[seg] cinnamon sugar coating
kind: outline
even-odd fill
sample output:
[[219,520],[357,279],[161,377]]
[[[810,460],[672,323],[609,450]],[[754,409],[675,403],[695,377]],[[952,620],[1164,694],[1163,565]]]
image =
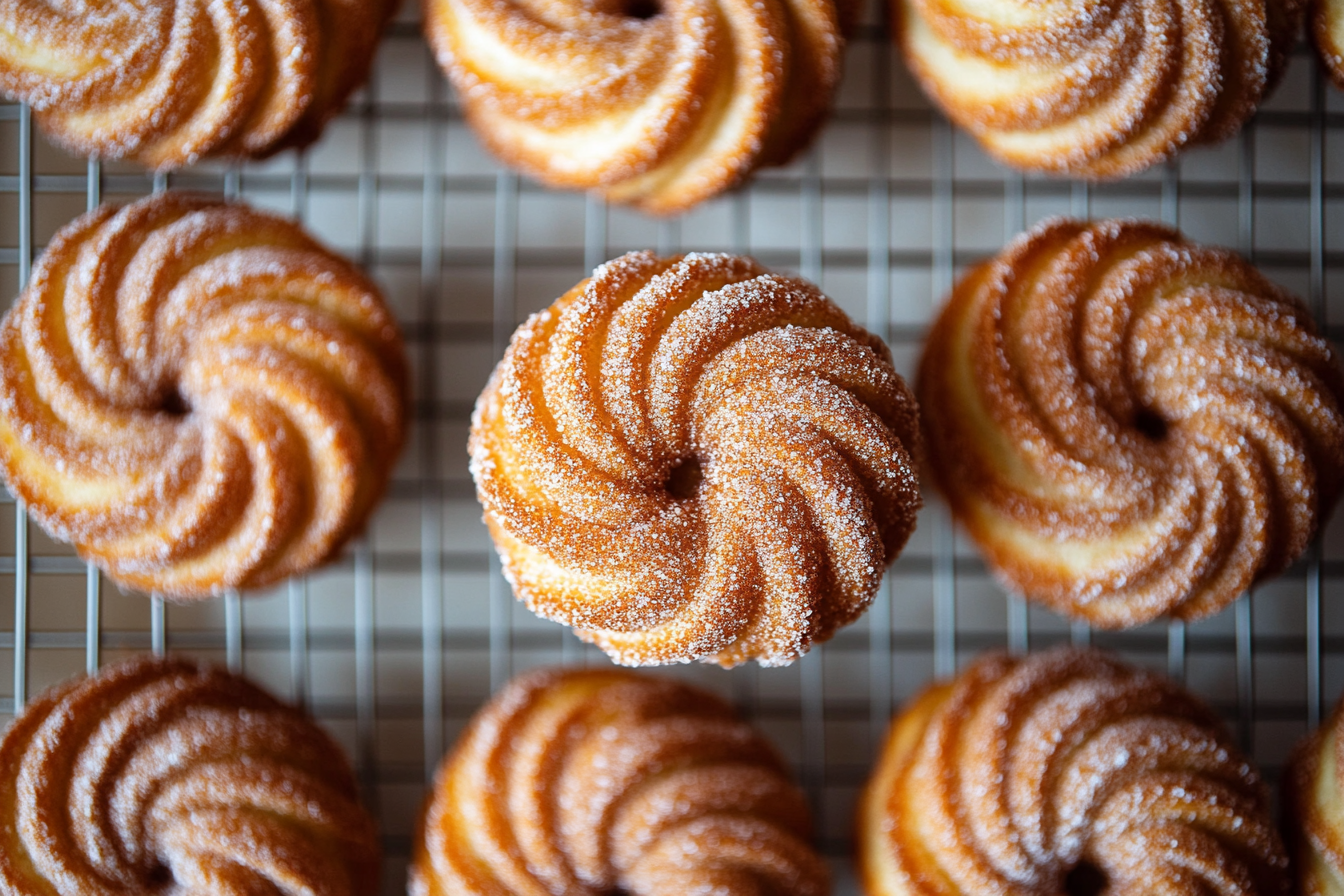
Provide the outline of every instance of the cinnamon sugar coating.
[[621,664],[636,665],[706,660],[728,666],[754,659],[766,665],[787,664],[861,614],[873,597],[884,569],[908,539],[920,501],[910,453],[918,438],[915,404],[880,340],[860,328],[810,283],[769,273],[750,259],[705,253],[663,259],[642,251],[613,260],[520,327],[475,408],[470,445],[472,469],[487,523],[516,594],[537,614],[570,625]]
[[10,489],[52,536],[70,543],[124,586],[180,598],[206,597],[228,588],[256,588],[308,570],[332,557],[362,526],[384,489],[404,435],[406,372],[400,337],[378,291],[357,269],[319,245],[292,221],[203,197],[165,193],[119,208],[105,206],[63,227],[35,266],[27,288],[0,325],[0,466]]
[[1326,70],[1337,88],[1344,91],[1344,0],[1314,0],[1309,15],[1309,30],[1320,62]]
[[715,696],[675,682],[612,669],[595,670],[541,670],[514,679],[477,714],[439,771],[415,846],[410,888],[411,896],[598,896],[616,892],[637,896],[680,894],[822,896],[830,891],[825,865],[808,844],[810,824],[807,803],[771,746]]
[[1190,144],[1221,141],[1237,131],[1279,79],[1301,28],[1305,0],[893,0],[895,27],[908,64],[928,95],[998,161],[1018,168],[1095,179],[1120,178],[1157,164]]
[[1211,709],[1173,682],[1098,651],[1061,648],[1022,658],[993,653],[976,661],[953,680],[931,686],[898,716],[861,801],[856,833],[861,876],[867,896],[950,896],[954,894],[1040,896],[1079,892],[1208,896],[1285,896],[1290,891],[1287,856],[1271,822],[1268,790]]
[[221,894],[302,893],[312,896],[362,896],[378,890],[379,845],[373,821],[358,803],[355,779],[339,747],[312,720],[242,678],[182,660],[139,657],[51,689],[29,705],[0,740],[0,892],[10,896],[99,896],[116,893],[168,893]]
[[851,17],[856,0],[427,0],[425,28],[439,62],[453,82],[477,136],[504,162],[551,186],[597,191],[610,201],[630,204],[655,214],[675,214],[737,185],[759,167],[785,164],[810,141],[828,113],[841,72],[842,20]]
[[918,387],[932,478],[1005,586],[1064,614],[1111,628],[1134,626],[1162,615],[1191,620],[1217,612],[1255,582],[1277,573],[1301,555],[1337,500],[1344,471],[1344,369],[1302,305],[1230,251],[1197,246],[1166,227],[1123,219],[1085,224],[1056,218],[1033,229],[961,279],[927,340]]
[[39,124],[53,142],[78,155],[131,159],[154,169],[180,168],[207,156],[254,159],[312,142],[367,76],[382,28],[396,8],[393,0],[0,0],[0,94],[32,104]]
[[1344,699],[1341,699],[1325,722],[1298,744],[1285,771],[1282,783],[1284,829],[1293,860],[1298,892],[1304,896],[1334,896],[1344,891],[1344,777],[1339,773],[1344,758]]

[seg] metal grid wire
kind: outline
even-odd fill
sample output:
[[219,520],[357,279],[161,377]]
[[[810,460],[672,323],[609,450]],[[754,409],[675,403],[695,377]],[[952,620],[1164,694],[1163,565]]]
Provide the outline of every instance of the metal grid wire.
[[[1344,100],[1326,87],[1307,51],[1298,51],[1285,83],[1238,138],[1119,184],[1096,185],[1023,177],[995,166],[923,100],[887,41],[883,12],[873,8],[853,41],[836,115],[812,151],[789,169],[762,173],[750,187],[676,220],[656,222],[583,196],[552,193],[495,166],[476,144],[419,34],[416,9],[406,9],[388,31],[372,81],[314,149],[258,164],[151,177],[131,166],[73,160],[45,145],[24,106],[0,106],[0,289],[16,295],[45,239],[84,208],[172,187],[216,191],[295,215],[327,242],[361,262],[384,287],[403,327],[416,373],[413,433],[388,497],[366,534],[332,567],[264,593],[187,605],[121,592],[27,521],[20,503],[1,519],[0,614],[14,625],[0,637],[1,724],[41,687],[129,652],[173,650],[222,661],[307,706],[349,749],[385,836],[385,893],[403,892],[406,858],[426,780],[470,714],[512,674],[537,664],[607,662],[559,627],[536,619],[513,601],[484,531],[466,468],[465,439],[471,403],[516,325],[607,258],[635,248],[747,251],[769,265],[808,276],[891,345],[902,373],[912,372],[924,329],[958,273],[1046,214],[1147,216],[1178,225],[1196,239],[1234,246],[1302,296],[1331,334],[1344,291]],[[816,810],[822,846],[833,860],[840,894],[856,891],[848,860],[853,805],[894,708],[926,682],[992,647],[1021,651],[1063,641],[1099,643],[1179,677],[1214,703],[1272,778],[1294,742],[1344,688],[1344,602],[1328,599],[1344,589],[1344,524],[1332,524],[1303,561],[1210,621],[1095,634],[1002,593],[931,495],[917,532],[865,618],[788,669],[678,667],[669,671],[729,696],[797,766]]]

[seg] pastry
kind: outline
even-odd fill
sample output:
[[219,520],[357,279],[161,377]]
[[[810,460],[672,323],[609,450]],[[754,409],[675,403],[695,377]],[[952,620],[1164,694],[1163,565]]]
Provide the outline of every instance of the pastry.
[[707,660],[728,666],[754,659],[768,665],[788,663],[862,613],[912,529],[920,500],[910,455],[918,429],[914,403],[880,340],[858,327],[811,283],[770,273],[749,259],[709,253],[663,258],[641,251],[610,261],[520,328],[476,405],[470,439],[471,467],[487,523],[516,594],[537,614],[570,625],[621,664],[633,665]]
[[61,229],[35,266],[29,284],[0,326],[0,466],[10,489],[52,536],[70,543],[124,586],[180,598],[207,596],[229,588],[254,588],[304,572],[332,557],[363,524],[383,491],[403,438],[407,370],[397,329],[376,288],[352,266],[328,251],[288,220],[207,198],[165,193],[119,208],[103,206]]
[[219,894],[302,893],[314,896],[357,896],[378,890],[379,848],[375,826],[358,802],[355,778],[339,747],[310,719],[242,678],[185,661],[140,657],[51,689],[29,705],[0,740],[0,892],[12,896],[76,896],[118,893],[180,893]]
[[1043,223],[961,279],[933,327],[920,366],[919,393],[931,476],[1004,585],[1063,614],[1109,628],[1134,626],[1162,615],[1191,620],[1217,612],[1250,586],[1283,569],[1303,552],[1337,500],[1344,464],[1344,368],[1304,307],[1232,252],[1199,246],[1159,225],[1117,220],[1089,224],[1057,219]]
[[1260,896],[1289,893],[1287,856],[1271,822],[1268,789],[1209,707],[1171,681],[1094,650],[1062,648],[1019,659],[996,653],[979,659],[951,681],[932,685],[896,718],[876,768],[862,797],[856,832],[861,876],[867,896],[953,896],[957,894],[1094,894],[1161,893],[1170,896]]
[[850,0],[478,0],[428,0],[425,12],[426,33],[478,137],[501,160],[554,187],[595,190],[611,202],[628,203],[654,214],[673,214],[734,187],[759,167],[784,164],[808,143],[826,116],[841,72],[841,18]]
[[1324,724],[1314,731],[1297,746],[1285,772],[1283,781],[1284,827],[1290,851],[1294,859],[1297,890],[1304,896],[1323,896],[1340,893],[1344,885],[1344,814],[1341,810],[1344,794],[1338,769],[1344,745],[1344,700],[1340,701]]
[[39,124],[53,142],[78,155],[131,159],[154,169],[180,168],[206,156],[260,159],[285,148],[310,144],[367,76],[382,27],[395,9],[393,0],[101,0],[91,6],[64,0],[5,0],[0,6],[0,94],[32,104]]
[[716,697],[681,684],[618,670],[540,670],[515,679],[477,714],[438,773],[415,846],[410,887],[411,896],[523,896],[571,896],[683,894],[817,896],[829,892],[826,867],[807,843],[810,824],[806,802],[773,749]]
[[1305,0],[1057,0],[1035,3],[1007,0],[966,3],[949,0],[893,0],[896,31],[908,65],[926,92],[954,122],[971,133],[991,156],[1012,167],[1092,179],[1120,178],[1159,163],[1187,145],[1219,141],[1236,132],[1279,79],[1300,32]]
[[1320,61],[1338,88],[1344,91],[1344,0],[1315,0],[1310,13],[1310,31]]

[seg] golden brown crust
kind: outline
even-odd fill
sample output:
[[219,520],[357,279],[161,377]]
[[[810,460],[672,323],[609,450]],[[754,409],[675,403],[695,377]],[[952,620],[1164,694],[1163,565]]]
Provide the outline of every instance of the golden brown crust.
[[645,251],[611,261],[519,329],[476,406],[470,444],[472,470],[486,519],[516,594],[540,615],[571,625],[621,663],[633,665],[689,661],[788,663],[863,613],[884,571],[912,530],[919,499],[910,453],[918,437],[914,403],[880,340],[858,327],[810,283],[769,273],[749,259],[708,253],[661,259]]
[[1344,892],[1344,781],[1339,772],[1344,755],[1344,699],[1342,699],[1325,722],[1297,745],[1285,771],[1282,786],[1284,808],[1283,817],[1287,842],[1295,863],[1296,880],[1302,896],[1338,896]]
[[1344,90],[1344,2],[1340,0],[1315,0],[1311,7],[1309,22],[1309,31],[1320,62],[1338,89]]
[[894,0],[897,35],[910,68],[927,92],[955,122],[975,136],[990,155],[1014,167],[1096,179],[1119,178],[1152,166],[1189,144],[1222,140],[1239,129],[1282,75],[1289,51],[1300,32],[1305,0],[1043,0],[1029,4],[1014,0]]
[[771,746],[714,696],[672,681],[606,668],[602,670],[543,670],[515,678],[477,714],[439,771],[415,846],[410,888],[413,896],[588,896],[616,892],[639,896],[670,894],[821,896],[829,891],[825,866],[808,844],[810,825],[807,804]]
[[10,488],[51,535],[70,543],[124,586],[186,598],[272,583],[325,562],[361,527],[384,488],[403,439],[406,373],[400,336],[376,288],[353,267],[316,243],[293,222],[211,199],[167,192],[119,209],[105,206],[62,228],[34,268],[28,287],[0,325],[0,465]]
[[374,822],[359,805],[354,777],[338,746],[310,719],[241,678],[182,660],[142,657],[104,669],[97,676],[68,682],[41,695],[13,722],[0,743],[0,891],[11,896],[77,896],[123,892],[261,893],[282,891],[327,896],[359,896],[377,891],[379,850]]
[[395,0],[128,0],[100,0],[94,7],[37,0],[0,0],[0,92],[33,105],[38,121],[54,142],[79,155],[132,159],[154,169],[180,168],[204,157],[261,158],[290,147],[308,145],[367,75],[382,27],[395,9]]
[[1106,627],[1129,627],[1165,614],[1192,620],[1218,611],[1253,583],[1280,571],[1300,555],[1337,500],[1344,468],[1344,370],[1303,306],[1231,252],[1197,246],[1166,227],[1131,221],[1078,222],[1058,219],[1044,223],[962,278],[929,335],[920,369],[919,393],[932,479],[1007,586],[1062,613]]
[[1134,668],[1100,651],[1061,648],[1023,658],[994,654],[981,658],[951,681],[932,686],[895,720],[882,755],[862,797],[857,832],[860,871],[868,896],[952,896],[956,894],[1046,896],[1067,892],[1066,879],[1082,867],[1105,879],[1106,892],[1251,896],[1289,892],[1286,854],[1269,818],[1269,792],[1213,713],[1192,695],[1161,676]]
[[833,0],[666,0],[651,17],[637,18],[621,0],[430,0],[425,9],[426,31],[440,63],[454,84],[475,132],[497,157],[552,186],[596,190],[612,201],[631,204],[656,215],[677,213],[735,186],[760,166],[784,164],[810,140],[826,116],[841,73],[841,12]]

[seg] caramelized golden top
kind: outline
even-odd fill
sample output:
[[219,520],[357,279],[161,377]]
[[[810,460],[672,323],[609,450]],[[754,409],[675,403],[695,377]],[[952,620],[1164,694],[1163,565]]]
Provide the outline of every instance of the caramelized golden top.
[[96,896],[174,892],[202,894],[305,893],[314,896],[365,896],[377,890],[379,851],[374,824],[358,803],[354,777],[338,746],[313,721],[239,677],[184,661],[142,657],[104,669],[95,677],[73,681],[40,695],[12,724],[0,744],[0,891],[10,896]]
[[836,0],[665,0],[564,0],[431,0],[426,6],[426,32],[479,137],[499,158],[552,186],[597,190],[614,202],[630,203],[655,214],[675,214],[734,186],[759,166],[784,164],[809,141],[826,115],[841,72],[840,13]]
[[0,464],[10,488],[51,535],[71,543],[125,586],[181,597],[206,596],[230,587],[256,587],[305,571],[333,555],[360,528],[383,489],[403,438],[406,372],[399,334],[376,288],[350,265],[320,246],[290,221],[210,199],[165,193],[119,209],[104,206],[60,230],[34,269],[29,285],[0,327]]
[[476,405],[471,440],[472,470],[491,531],[517,595],[540,615],[565,622],[625,665],[705,660],[730,665],[754,659],[766,664],[788,663],[867,608],[884,570],[908,538],[920,500],[909,453],[918,435],[914,404],[880,340],[858,327],[810,283],[770,273],[746,258],[700,253],[674,259],[636,252],[610,262],[521,327]]
[[259,158],[288,147],[309,144],[367,75],[383,24],[396,7],[390,0],[0,0],[0,93],[33,104],[39,122],[55,142],[78,154],[131,159],[156,169],[180,168],[204,156]]
[[1014,167],[1091,178],[1118,178],[1147,168],[1192,143],[1221,140],[1238,130],[1280,76],[1301,25],[1304,0],[1240,0],[1233,2],[1178,0],[893,0],[898,34],[907,61],[924,88],[957,124],[971,132],[991,155]]
[[514,680],[477,714],[440,770],[416,846],[410,886],[412,896],[594,896],[616,892],[639,896],[678,894],[821,896],[830,890],[824,864],[806,843],[810,826],[806,802],[770,745],[712,695],[674,682],[609,669],[533,672]]
[[1018,659],[995,653],[977,661],[950,682],[931,687],[898,717],[863,799],[858,830],[860,869],[868,896],[1008,896],[1055,896],[1066,893],[1256,896],[1288,893],[1287,857],[1271,822],[1268,790],[1210,709],[1172,682],[1096,651],[1062,648]]
[[1197,246],[1165,227],[1131,221],[1078,222],[1052,219],[961,279],[930,334],[921,364],[919,392],[933,478],[996,572],[1010,587],[1061,612],[1106,627],[1129,627],[1166,613],[1188,620],[1217,612],[1254,582],[1281,570],[1301,554],[1337,499],[1344,470],[1344,369],[1304,307],[1231,252]]

